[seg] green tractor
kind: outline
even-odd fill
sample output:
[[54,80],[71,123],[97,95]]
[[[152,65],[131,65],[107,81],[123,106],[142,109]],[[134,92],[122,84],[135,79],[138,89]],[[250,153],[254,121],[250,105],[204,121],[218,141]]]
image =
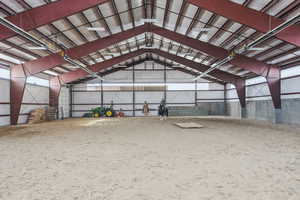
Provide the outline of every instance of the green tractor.
[[91,110],[92,112],[93,117],[105,117],[103,116],[108,117],[114,117],[116,112],[110,107],[96,107],[98,108],[94,108]]

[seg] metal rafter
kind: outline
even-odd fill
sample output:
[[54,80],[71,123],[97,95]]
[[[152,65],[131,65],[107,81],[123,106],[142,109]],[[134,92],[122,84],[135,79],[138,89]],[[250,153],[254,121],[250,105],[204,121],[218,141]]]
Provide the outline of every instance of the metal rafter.
[[[269,23],[270,19],[272,19],[272,23],[274,27],[275,27],[283,23],[285,21],[269,15],[265,13],[262,13],[253,9],[248,8],[242,5],[226,0],[212,0],[208,1],[204,0],[188,0],[188,2],[197,6],[215,13],[240,23],[248,26],[256,30],[261,32],[266,33],[270,30]],[[283,31],[277,34],[276,37],[284,41],[288,42],[297,46],[300,46],[299,34],[300,34],[300,25],[291,25]]]

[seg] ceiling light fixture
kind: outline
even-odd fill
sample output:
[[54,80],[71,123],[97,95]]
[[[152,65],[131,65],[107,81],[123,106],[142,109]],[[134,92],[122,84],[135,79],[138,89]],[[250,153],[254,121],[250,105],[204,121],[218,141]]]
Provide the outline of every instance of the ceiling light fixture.
[[115,57],[120,55],[117,53],[106,53],[102,55],[105,56],[114,56]]
[[194,31],[203,32],[207,32],[211,30],[211,28],[195,28]]
[[144,23],[157,23],[160,21],[157,19],[148,18],[144,18],[140,20]]
[[87,30],[92,31],[99,31],[103,32],[107,30],[106,29],[102,27],[87,27]]
[[142,48],[146,49],[156,49],[156,47],[152,46],[146,46]]
[[26,49],[33,50],[47,50],[49,49],[45,46],[27,46]]
[[264,47],[252,47],[246,50],[250,51],[264,51],[268,48]]

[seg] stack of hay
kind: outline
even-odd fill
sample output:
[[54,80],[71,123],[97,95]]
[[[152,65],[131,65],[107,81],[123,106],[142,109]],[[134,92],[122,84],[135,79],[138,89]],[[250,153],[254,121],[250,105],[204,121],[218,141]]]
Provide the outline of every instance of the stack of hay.
[[36,109],[32,111],[31,111],[29,116],[28,123],[31,124],[37,123],[41,122],[46,121],[47,118],[46,115],[47,117],[46,113],[46,109],[42,108],[38,108],[40,109]]
[[28,121],[29,124],[33,124],[43,122],[49,120],[49,121],[58,119],[57,118],[57,109],[54,107],[51,107],[47,108],[39,108],[32,111],[31,111],[29,116]]

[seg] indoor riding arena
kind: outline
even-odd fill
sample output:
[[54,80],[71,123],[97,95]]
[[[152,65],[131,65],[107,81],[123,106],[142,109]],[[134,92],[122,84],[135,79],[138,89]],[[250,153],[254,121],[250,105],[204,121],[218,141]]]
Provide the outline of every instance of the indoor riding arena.
[[300,200],[300,0],[0,0],[0,200]]

